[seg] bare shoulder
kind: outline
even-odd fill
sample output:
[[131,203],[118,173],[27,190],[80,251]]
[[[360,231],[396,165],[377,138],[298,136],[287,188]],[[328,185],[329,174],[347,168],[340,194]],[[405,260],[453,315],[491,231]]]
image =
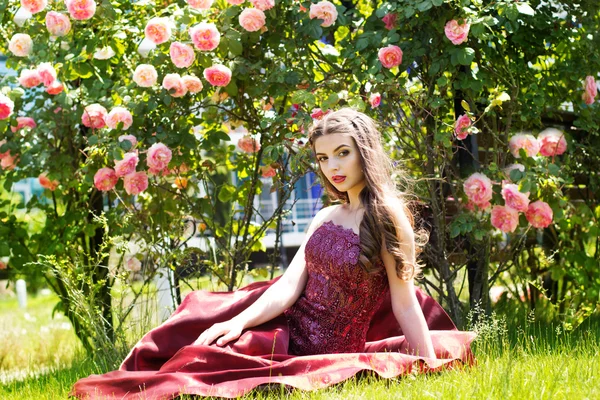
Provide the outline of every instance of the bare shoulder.
[[406,213],[403,201],[399,198],[390,196],[386,199],[390,207],[398,235],[400,241],[406,240],[410,240],[414,238],[414,231],[410,222],[410,220]]
[[319,210],[313,218],[307,231],[308,236],[309,235],[316,230],[319,226],[325,222],[330,219],[330,215],[340,206],[338,205],[330,205],[332,206],[325,207]]

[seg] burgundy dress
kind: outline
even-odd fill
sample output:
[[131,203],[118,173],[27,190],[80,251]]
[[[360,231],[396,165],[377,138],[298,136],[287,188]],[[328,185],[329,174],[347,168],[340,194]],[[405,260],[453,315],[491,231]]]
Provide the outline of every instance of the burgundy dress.
[[409,373],[415,366],[421,372],[450,368],[457,363],[474,363],[469,345],[476,335],[472,332],[459,332],[437,301],[417,289],[417,295],[429,327],[437,356],[436,360],[408,355],[406,342],[392,311],[386,273],[368,274],[358,266],[359,236],[352,230],[328,221],[321,225],[308,240],[305,251],[308,279],[304,292],[294,305],[277,318],[243,332],[239,339],[223,347],[192,344],[200,334],[214,323],[228,320],[252,304],[276,280],[255,283],[234,292],[216,292],[196,291],[189,294],[169,319],[145,335],[131,351],[118,370],[81,379],[75,384],[71,394],[80,398],[157,399],[172,399],[181,394],[191,394],[232,398],[240,396],[261,385],[282,384],[305,390],[319,389],[345,380],[362,371],[373,371],[385,379]]

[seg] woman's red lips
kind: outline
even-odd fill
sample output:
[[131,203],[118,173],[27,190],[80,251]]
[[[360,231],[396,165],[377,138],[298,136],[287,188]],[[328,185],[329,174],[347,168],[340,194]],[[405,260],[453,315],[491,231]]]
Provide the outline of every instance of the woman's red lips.
[[344,181],[345,180],[345,176],[333,176],[332,179],[334,182],[339,183]]

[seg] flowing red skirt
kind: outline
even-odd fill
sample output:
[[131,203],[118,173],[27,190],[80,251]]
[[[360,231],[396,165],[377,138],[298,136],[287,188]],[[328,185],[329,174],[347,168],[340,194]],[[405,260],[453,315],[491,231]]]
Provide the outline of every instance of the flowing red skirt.
[[243,332],[239,339],[223,347],[192,344],[203,331],[215,323],[230,319],[252,304],[274,281],[255,283],[234,292],[217,292],[197,291],[190,293],[167,321],[149,332],[135,345],[118,370],[81,379],[73,387],[71,395],[82,398],[153,399],[171,399],[183,394],[190,394],[231,398],[241,396],[262,385],[281,384],[304,390],[314,390],[341,382],[363,371],[373,371],[385,379],[409,373],[416,367],[419,372],[434,372],[460,364],[472,364],[476,362],[469,346],[476,335],[472,332],[458,331],[446,313],[436,301],[417,288],[417,295],[431,333],[437,360],[408,355],[403,334],[392,312],[389,294],[373,318],[367,337],[364,352],[300,356],[289,354],[288,349],[289,334],[286,318],[282,315],[269,322]]

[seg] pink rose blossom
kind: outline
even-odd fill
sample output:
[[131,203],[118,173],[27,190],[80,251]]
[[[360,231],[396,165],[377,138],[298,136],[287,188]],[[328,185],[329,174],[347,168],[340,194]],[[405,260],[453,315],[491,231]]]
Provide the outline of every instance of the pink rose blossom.
[[122,177],[131,173],[135,172],[135,170],[139,160],[138,155],[134,152],[126,152],[122,160],[115,160],[115,165],[114,169],[117,176]]
[[194,45],[198,50],[205,51],[211,51],[218,47],[220,40],[221,36],[214,23],[202,22],[194,26],[189,29],[189,33],[192,41]]
[[315,4],[311,4],[309,14],[310,19],[319,19],[323,20],[322,27],[328,27],[334,24],[338,16],[337,8],[330,1],[325,0]]
[[12,115],[14,108],[14,102],[8,97],[1,93],[0,94],[0,120],[3,120],[8,118]]
[[107,116],[107,111],[104,107],[99,104],[92,104],[87,106],[86,106],[82,115],[82,124],[87,127],[97,129],[103,128],[106,125],[105,120]]
[[254,7],[262,11],[265,11],[270,9],[274,7],[276,1],[272,0],[250,0]]
[[543,156],[555,156],[563,154],[567,148],[567,143],[565,138],[564,133],[557,129],[553,128],[547,128],[539,134],[537,139],[540,146],[539,154]]
[[199,78],[198,78],[194,76],[186,75],[182,77],[182,80],[188,92],[193,93],[197,93],[201,91],[203,89],[203,85]]
[[331,110],[326,110],[328,111],[324,112],[320,108],[316,108],[311,111],[311,118],[314,120],[319,120],[323,118],[323,117],[331,112]]
[[488,177],[481,173],[474,173],[464,182],[463,187],[466,194],[469,200],[482,208],[486,208],[487,203],[491,199],[493,194],[491,181]]
[[129,174],[124,177],[124,187],[126,191],[129,195],[136,195],[144,191],[148,188],[148,177],[146,172],[134,172]]
[[525,212],[529,204],[529,192],[523,193],[518,190],[518,185],[514,184],[504,184],[501,192],[502,196],[505,201],[505,205],[517,211],[521,212]]
[[43,173],[39,175],[38,179],[41,186],[46,189],[53,191],[58,187],[59,183],[57,180],[52,180],[52,181],[48,178],[46,173]]
[[157,45],[166,42],[170,39],[172,33],[171,30],[170,22],[168,18],[162,17],[156,17],[149,20],[145,28],[145,37],[152,42]]
[[232,74],[231,70],[227,67],[222,65],[217,64],[205,69],[203,73],[204,77],[211,85],[216,86],[227,86],[230,82]]
[[170,56],[173,63],[176,67],[181,68],[186,68],[192,65],[195,59],[195,53],[193,47],[179,42],[173,42],[170,47]]
[[228,3],[232,5],[239,5],[243,3],[244,3],[245,0],[227,0]]
[[444,29],[446,37],[455,45],[458,45],[468,40],[468,35],[470,27],[470,23],[464,22],[463,24],[459,24],[457,20],[452,20],[447,22]]
[[214,0],[186,0],[187,3],[191,8],[203,10],[209,9],[212,5]]
[[537,155],[539,151],[540,147],[537,139],[533,136],[529,134],[517,134],[509,139],[509,147],[510,151],[515,158],[520,158],[519,151],[521,148],[525,149],[526,153],[528,157],[533,157]]
[[111,129],[116,129],[119,123],[122,121],[123,125],[122,129],[127,130],[131,126],[133,122],[131,113],[125,108],[121,107],[115,107],[106,115],[105,119],[106,125]]
[[510,175],[511,171],[516,169],[522,172],[525,172],[525,166],[517,163],[518,164],[512,164],[505,168],[504,169],[503,171],[506,176],[510,179]]
[[152,87],[156,83],[158,78],[158,74],[154,66],[147,64],[139,64],[136,68],[133,74],[133,79],[136,84],[141,87]]
[[168,91],[171,96],[176,97],[180,97],[184,96],[187,92],[186,86],[184,82],[179,74],[171,73],[173,74],[167,74],[163,79],[162,86]]
[[553,212],[550,206],[544,201],[539,200],[530,204],[525,214],[528,221],[533,227],[538,228],[545,228],[549,226],[552,222],[553,218]]
[[584,92],[582,97],[586,105],[590,105],[594,102],[597,95],[597,84],[593,76],[586,76],[584,83]]
[[135,136],[131,135],[122,135],[118,137],[118,141],[121,142],[125,140],[128,140],[131,144],[133,149],[137,144],[137,140]]
[[276,169],[275,169],[270,166],[261,166],[261,176],[265,178],[273,177],[276,176],[277,172]]
[[53,36],[57,37],[61,37],[67,35],[71,29],[71,25],[69,17],[63,14],[53,11],[49,11],[46,15],[45,20],[46,26],[49,33]]
[[382,19],[383,23],[384,21],[385,27],[386,29],[391,30],[395,28],[397,18],[397,14],[395,13],[387,13]]
[[255,139],[250,136],[245,136],[239,139],[237,144],[239,148],[243,151],[247,153],[253,153],[259,151],[261,146],[259,142]]
[[47,0],[21,0],[21,6],[31,14],[35,14],[43,10],[47,5]]
[[470,132],[469,128],[471,127],[472,122],[469,116],[463,113],[456,121],[454,127],[454,132],[456,137],[460,140],[464,140],[468,136]]
[[51,95],[55,95],[60,93],[64,90],[64,86],[59,81],[55,80],[51,85],[47,86],[46,91],[47,93]]
[[167,168],[168,164],[171,160],[172,156],[172,151],[165,145],[161,143],[154,143],[149,149],[147,153],[147,159],[146,161],[149,168],[156,171],[161,171]]
[[37,68],[38,73],[44,86],[48,87],[56,80],[57,74],[54,68],[51,63],[46,62],[40,64]]
[[372,108],[378,108],[381,102],[381,94],[379,93],[374,93],[370,95],[369,100],[370,104]]
[[264,26],[266,21],[266,17],[263,11],[255,8],[245,8],[240,14],[238,19],[240,24],[246,31],[253,32],[260,30]]
[[12,170],[16,167],[18,160],[18,156],[16,155],[11,155],[10,151],[4,153],[4,155],[1,159],[0,163],[0,167],[5,170]]
[[11,130],[13,133],[18,131],[23,128],[27,127],[32,129],[37,127],[37,125],[33,118],[27,117],[18,117],[16,118],[17,122],[17,126],[11,126]]
[[118,177],[113,169],[106,167],[97,171],[94,177],[94,184],[97,189],[101,191],[108,191],[112,190],[118,181]]
[[20,85],[26,88],[31,88],[39,85],[43,82],[37,70],[23,69],[18,79]]
[[33,45],[33,43],[31,38],[28,34],[18,33],[14,34],[9,42],[8,49],[16,56],[20,57],[24,57],[28,56],[31,52]]
[[393,45],[389,45],[389,46],[379,49],[378,53],[378,57],[383,66],[387,68],[392,68],[397,66],[402,63],[402,59],[403,53],[400,47]]
[[7,269],[7,264],[0,260],[0,270],[4,270]]
[[80,20],[87,20],[93,17],[95,13],[96,9],[96,5],[95,0],[65,0],[65,4],[70,15],[73,19]]
[[496,205],[492,208],[491,217],[491,222],[494,227],[502,231],[507,233],[512,232],[517,228],[519,220],[519,215],[517,211],[509,207]]

